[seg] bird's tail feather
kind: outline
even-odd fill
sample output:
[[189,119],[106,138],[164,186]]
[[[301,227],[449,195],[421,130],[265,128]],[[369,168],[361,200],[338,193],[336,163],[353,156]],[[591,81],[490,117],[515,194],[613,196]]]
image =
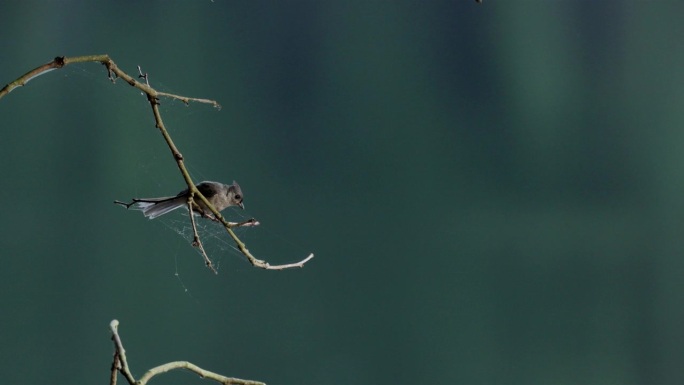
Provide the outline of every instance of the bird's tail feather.
[[187,199],[182,196],[178,197],[159,198],[147,199],[138,199],[135,208],[141,210],[144,216],[153,219],[170,212],[178,208],[186,205]]

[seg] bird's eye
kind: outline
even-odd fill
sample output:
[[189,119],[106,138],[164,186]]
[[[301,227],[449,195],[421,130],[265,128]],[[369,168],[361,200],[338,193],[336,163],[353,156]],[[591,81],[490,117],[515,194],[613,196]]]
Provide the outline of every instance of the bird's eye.
[[239,200],[243,199],[242,198],[240,194],[236,194],[234,198],[239,201]]

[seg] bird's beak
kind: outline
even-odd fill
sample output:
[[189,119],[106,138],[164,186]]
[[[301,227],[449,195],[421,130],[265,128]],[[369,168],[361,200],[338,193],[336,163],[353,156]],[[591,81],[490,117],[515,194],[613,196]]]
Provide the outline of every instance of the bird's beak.
[[244,205],[241,201],[238,205],[240,208],[244,210]]

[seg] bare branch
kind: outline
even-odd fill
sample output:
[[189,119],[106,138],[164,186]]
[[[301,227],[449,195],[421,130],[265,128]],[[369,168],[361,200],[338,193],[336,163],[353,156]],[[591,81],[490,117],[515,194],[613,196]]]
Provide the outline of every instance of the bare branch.
[[36,68],[28,72],[20,77],[14,81],[6,85],[0,92],[0,99],[9,93],[16,88],[26,85],[29,81],[37,77],[46,73],[62,67],[67,64],[64,57],[57,57],[52,61]]
[[221,108],[220,104],[213,100],[197,98],[192,98],[166,93],[158,92],[147,84],[139,82],[118,68],[114,61],[106,54],[100,55],[92,55],[73,57],[57,57],[50,62],[44,64],[28,72],[12,82],[8,84],[0,90],[0,99],[11,92],[16,88],[23,86],[31,80],[46,73],[63,67],[70,64],[90,62],[98,62],[102,64],[107,68],[108,74],[108,78],[113,82],[120,77],[130,85],[140,90],[152,98],[165,97],[182,101],[184,103],[194,102],[210,104],[219,109]]
[[195,373],[203,378],[215,381],[225,385],[266,385],[262,382],[241,379],[223,376],[201,368],[187,361],[175,361],[158,366],[149,370],[141,377],[138,383],[140,385],[144,385],[154,376],[176,369],[184,369]]
[[145,385],[155,376],[176,369],[183,369],[191,371],[199,375],[200,377],[215,381],[225,385],[264,385],[266,383],[250,380],[228,377],[203,369],[187,361],[177,361],[164,364],[148,370],[137,382],[129,371],[124,349],[118,331],[119,320],[113,320],[109,323],[115,348],[114,359],[112,365],[112,372],[110,380],[110,385],[116,385],[117,375],[117,371],[121,373],[126,379],[129,385]]
[[186,97],[169,93],[163,92],[158,92],[158,95],[170,98],[179,100],[188,106],[190,102],[195,102],[207,104],[211,104],[220,111],[221,105],[216,102],[212,100],[207,99],[199,98]]
[[304,259],[298,262],[294,263],[278,265],[269,265],[267,262],[264,267],[264,269],[273,270],[280,270],[292,268],[302,268],[304,264],[314,257],[314,253],[312,253]]
[[[119,323],[117,319],[110,321],[110,330],[112,333],[112,338],[115,346],[114,361],[112,365],[112,370],[113,372],[115,367],[126,379],[130,384],[134,384],[135,380],[130,371],[128,365],[124,349],[120,338],[118,332],[118,327]],[[113,373],[112,380],[115,384],[116,380],[116,376]]]
[[228,223],[231,228],[234,227],[251,227],[260,225],[260,222],[253,218],[248,219],[248,220],[240,222],[228,222]]
[[[196,197],[204,203],[214,215],[215,220],[222,223],[229,235],[233,240],[242,254],[246,256],[250,263],[256,267],[272,270],[279,270],[303,266],[308,261],[313,258],[313,253],[296,263],[272,266],[268,263],[253,256],[242,242],[231,229],[240,226],[253,226],[259,223],[255,220],[237,223],[226,221],[216,209],[196,187],[186,168],[183,156],[174,143],[165,126],[159,110],[159,98],[164,97],[179,100],[186,104],[193,102],[208,104],[220,109],[220,105],[214,100],[186,97],[169,93],[159,92],[150,86],[148,73],[143,73],[142,68],[138,66],[138,78],[144,79],[144,84],[120,69],[107,54],[75,57],[58,57],[53,60],[26,73],[16,80],[6,85],[0,92],[0,99],[17,87],[23,86],[31,80],[38,76],[73,63],[98,62],[104,65],[107,69],[107,76],[113,82],[120,78],[141,91],[146,95],[152,109],[156,125],[167,144],[188,187],[191,199]],[[205,259],[205,263],[212,271],[216,272],[201,243],[191,209],[190,214],[195,239],[192,244],[199,248]],[[127,203],[116,201],[114,202],[128,208],[135,202]],[[189,199],[189,209],[193,208]]]

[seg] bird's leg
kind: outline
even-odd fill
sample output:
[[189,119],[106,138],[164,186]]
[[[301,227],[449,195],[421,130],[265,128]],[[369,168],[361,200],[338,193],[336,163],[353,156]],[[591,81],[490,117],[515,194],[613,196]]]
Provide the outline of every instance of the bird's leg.
[[193,211],[199,215],[200,215],[200,217],[209,219],[216,222],[219,222],[212,213],[207,213],[202,207],[195,203],[193,209]]
[[128,203],[123,202],[116,200],[113,202],[116,204],[126,207],[126,209],[128,209],[133,205],[137,203],[139,203],[134,199],[132,202]]

